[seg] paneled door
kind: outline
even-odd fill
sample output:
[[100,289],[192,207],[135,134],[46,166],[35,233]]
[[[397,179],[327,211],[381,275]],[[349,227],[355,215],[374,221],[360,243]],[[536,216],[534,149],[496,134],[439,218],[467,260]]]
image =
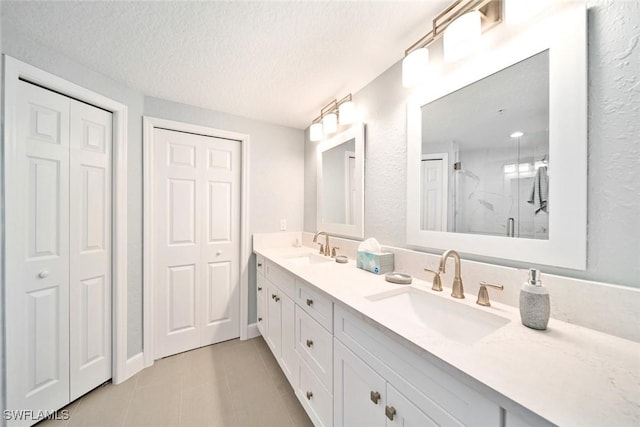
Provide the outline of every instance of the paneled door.
[[240,164],[240,142],[158,128],[154,128],[152,188],[154,232],[153,265],[154,311],[154,357],[158,358],[237,337],[239,336],[239,312]]
[[111,324],[111,298],[112,294],[111,265],[111,172],[110,164],[112,133],[112,114],[81,102],[71,101],[70,149],[70,289],[70,401],[74,400],[111,377]]
[[[15,111],[15,123],[10,124],[17,134],[7,141],[6,174],[6,347],[7,409],[12,410],[31,410],[36,412],[59,409],[72,400],[111,378],[111,230],[111,187],[110,182],[111,114],[39,87],[20,81],[16,105],[7,105]],[[10,425],[33,424],[28,419]]]

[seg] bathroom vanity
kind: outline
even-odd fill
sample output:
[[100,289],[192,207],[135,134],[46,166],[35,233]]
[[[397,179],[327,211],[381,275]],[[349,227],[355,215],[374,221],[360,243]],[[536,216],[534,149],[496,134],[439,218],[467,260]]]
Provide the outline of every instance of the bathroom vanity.
[[546,332],[536,331],[522,326],[517,308],[492,301],[490,308],[477,305],[475,296],[467,292],[466,299],[456,300],[450,297],[449,281],[444,281],[444,292],[432,292],[431,283],[415,277],[411,285],[393,284],[376,275],[356,268],[354,261],[340,265],[330,258],[317,255],[317,249],[288,245],[262,237],[253,240],[257,271],[257,320],[258,327],[315,426],[468,425],[480,426],[609,425],[638,425],[640,421],[640,344],[610,335],[552,319]]

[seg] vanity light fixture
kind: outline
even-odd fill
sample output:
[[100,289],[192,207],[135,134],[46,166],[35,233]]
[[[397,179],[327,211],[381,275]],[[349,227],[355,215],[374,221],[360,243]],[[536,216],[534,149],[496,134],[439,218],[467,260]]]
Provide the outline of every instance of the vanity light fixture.
[[481,26],[481,12],[474,10],[464,14],[456,19],[448,26],[444,32],[443,42],[444,50],[444,58],[445,62],[452,62],[469,55],[477,50],[482,31]]
[[[458,59],[472,51],[477,42],[477,36],[471,36],[488,30],[502,21],[504,0],[456,0],[433,19],[431,31],[405,50],[405,57],[403,61],[403,87],[411,87],[416,85],[425,78],[429,60],[429,54],[428,47],[444,35],[444,55],[446,61]],[[450,26],[452,31],[447,31]]]
[[313,141],[320,141],[323,137],[323,126],[321,122],[314,122],[310,127],[310,140]]
[[352,123],[355,119],[355,106],[352,100],[352,95],[350,94],[339,100],[335,99],[322,108],[320,116],[316,117],[313,121],[310,128],[310,141],[319,141],[323,139],[323,136],[336,132],[339,124],[344,125]]

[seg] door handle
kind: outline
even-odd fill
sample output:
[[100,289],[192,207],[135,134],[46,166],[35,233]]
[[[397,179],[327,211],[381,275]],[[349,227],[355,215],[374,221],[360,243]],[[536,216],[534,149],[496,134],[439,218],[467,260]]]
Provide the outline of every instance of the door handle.
[[390,406],[386,406],[385,409],[385,414],[389,420],[393,420],[396,413],[396,409],[394,407]]
[[370,397],[371,401],[375,404],[378,404],[381,396],[379,392],[375,391],[371,391],[370,393]]
[[44,270],[42,271],[38,274],[39,279],[40,278],[44,278],[48,277],[49,273],[49,271],[48,270]]

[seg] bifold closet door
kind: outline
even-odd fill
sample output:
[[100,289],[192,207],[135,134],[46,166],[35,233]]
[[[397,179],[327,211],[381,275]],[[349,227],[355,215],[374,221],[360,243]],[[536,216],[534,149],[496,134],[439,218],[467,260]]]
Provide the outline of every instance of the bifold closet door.
[[70,148],[70,345],[70,400],[74,400],[111,377],[112,314],[111,309],[112,284],[111,275],[111,168],[112,114],[92,106],[71,100]]
[[239,337],[239,288],[240,142],[156,128],[153,137],[153,185],[154,246],[153,250],[154,322],[155,339],[154,358],[158,358],[229,339]]
[[6,159],[6,286],[5,290],[6,324],[7,409],[41,411],[58,409],[111,377],[111,230],[111,192],[109,159],[111,147],[111,114],[25,82],[19,82],[16,105],[7,105],[14,110],[15,123],[9,124],[16,136],[7,140]]

